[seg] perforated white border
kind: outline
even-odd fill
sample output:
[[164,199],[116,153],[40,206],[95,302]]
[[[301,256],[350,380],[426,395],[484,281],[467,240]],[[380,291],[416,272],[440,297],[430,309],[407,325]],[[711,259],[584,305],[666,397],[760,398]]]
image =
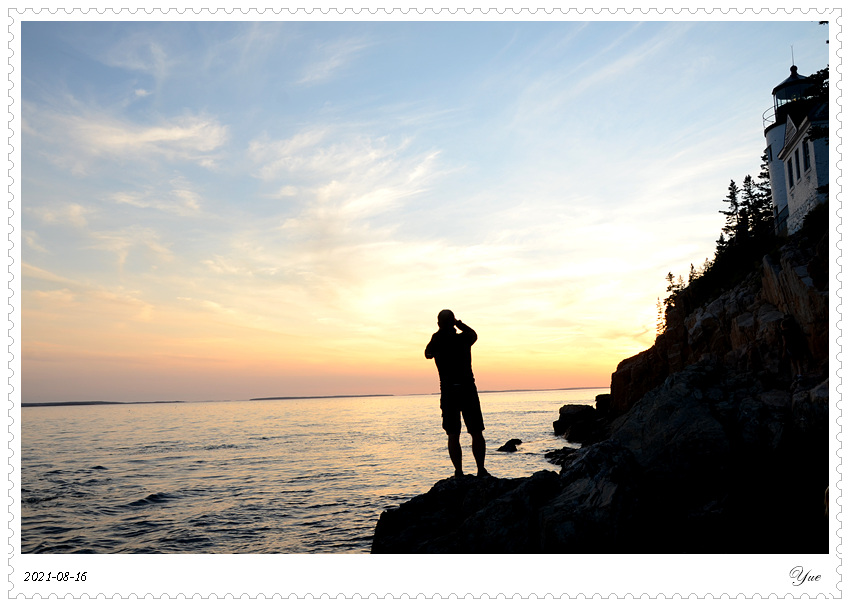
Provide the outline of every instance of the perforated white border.
[[[520,598],[593,600],[615,598],[753,598],[782,597],[836,599],[842,596],[842,563],[843,507],[841,454],[842,403],[841,240],[843,217],[841,119],[843,17],[837,1],[834,7],[801,6],[800,2],[772,3],[769,7],[681,8],[668,9],[635,3],[610,8],[543,5],[533,11],[511,2],[467,3],[452,2],[452,9],[438,9],[427,3],[395,2],[388,6],[360,3],[351,9],[333,2],[292,2],[270,9],[208,9],[204,2],[188,1],[176,9],[126,6],[130,11],[121,11],[123,3],[98,3],[76,10],[71,3],[14,4],[7,9],[6,41],[9,77],[7,207],[8,226],[7,353],[9,384],[7,450],[8,539],[6,596],[20,600],[51,597],[172,599],[237,597],[242,598]],[[20,132],[20,22],[27,19],[74,20],[530,20],[574,19],[589,20],[830,20],[831,145],[835,168],[831,176],[831,246],[830,319],[833,329],[831,345],[830,402],[835,403],[831,425],[831,494],[830,553],[826,555],[478,555],[474,556],[352,555],[20,555],[20,546]],[[24,571],[87,571],[86,582],[31,585],[23,583]],[[798,564],[822,576],[818,586],[793,587],[788,574]]]

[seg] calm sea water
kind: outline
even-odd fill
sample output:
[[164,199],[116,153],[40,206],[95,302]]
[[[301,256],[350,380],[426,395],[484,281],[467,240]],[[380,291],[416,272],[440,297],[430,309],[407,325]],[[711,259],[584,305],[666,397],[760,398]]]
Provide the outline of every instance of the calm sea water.
[[[453,474],[440,424],[438,395],[262,401],[78,406],[22,408],[22,443],[21,532],[23,553],[368,553],[375,524],[381,512],[431,488],[434,483]],[[551,431],[561,405],[571,403],[592,404],[600,389],[481,394],[486,429],[488,470],[496,477],[522,477],[543,469],[555,469],[542,454],[568,444]],[[524,441],[516,453],[500,453],[496,449],[513,437]],[[475,472],[468,435],[462,438],[467,473]]]

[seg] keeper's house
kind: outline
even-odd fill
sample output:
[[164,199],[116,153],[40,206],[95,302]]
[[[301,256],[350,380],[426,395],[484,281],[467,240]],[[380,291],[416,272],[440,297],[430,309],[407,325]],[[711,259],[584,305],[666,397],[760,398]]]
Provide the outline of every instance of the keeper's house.
[[774,210],[776,233],[781,234],[792,234],[801,227],[803,219],[814,206],[826,201],[825,187],[820,193],[817,188],[827,185],[829,180],[829,153],[827,137],[812,138],[812,127],[828,127],[828,104],[817,101],[810,96],[811,82],[807,77],[797,74],[797,66],[792,66],[790,76],[772,90],[774,105],[763,116],[765,126],[766,150]]

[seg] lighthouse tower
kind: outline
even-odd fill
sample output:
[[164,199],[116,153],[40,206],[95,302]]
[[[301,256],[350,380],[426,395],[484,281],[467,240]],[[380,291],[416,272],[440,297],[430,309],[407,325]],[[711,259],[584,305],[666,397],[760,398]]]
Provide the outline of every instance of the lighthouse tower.
[[823,124],[828,118],[826,104],[817,104],[808,94],[812,83],[808,78],[799,74],[796,66],[791,65],[791,75],[772,90],[774,104],[763,115],[765,128],[766,150],[774,210],[776,232],[780,234],[793,233],[802,225],[802,221],[808,211],[826,197],[818,193],[818,187],[828,183],[828,147],[823,139],[811,140],[808,135],[812,124]]

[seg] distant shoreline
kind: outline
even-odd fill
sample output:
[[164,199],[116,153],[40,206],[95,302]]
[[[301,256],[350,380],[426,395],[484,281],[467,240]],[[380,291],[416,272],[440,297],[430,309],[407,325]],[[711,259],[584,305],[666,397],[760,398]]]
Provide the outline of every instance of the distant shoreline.
[[29,403],[21,403],[21,407],[35,407],[58,406],[77,406],[100,405],[123,405],[146,404],[176,404],[185,403],[189,401],[137,401],[133,402],[113,401],[70,401],[66,402]]
[[254,398],[248,400],[250,401],[286,400],[317,399],[353,398],[382,397],[396,396],[392,394],[366,394],[362,395],[336,395],[314,396],[288,396],[268,397]]
[[[116,401],[81,401],[21,403],[21,407],[77,406],[106,405],[164,404],[177,404],[211,402],[240,402],[231,400],[215,401],[193,401],[170,400],[166,401],[136,401],[132,402]],[[428,396],[440,393],[410,394],[366,394],[344,395],[306,396],[282,396],[245,399],[246,402],[281,400],[339,399],[344,398],[361,398],[407,396]],[[590,387],[562,388],[523,389],[491,390],[478,390],[483,394],[522,392],[564,391],[598,389],[608,391],[609,387]]]
[[554,391],[591,390],[589,389],[600,390],[609,390],[610,386],[605,386],[601,387],[597,386],[585,386],[587,387],[564,388],[553,388],[531,389],[520,389],[498,390],[479,390],[479,393],[496,393],[519,392],[531,392]]

